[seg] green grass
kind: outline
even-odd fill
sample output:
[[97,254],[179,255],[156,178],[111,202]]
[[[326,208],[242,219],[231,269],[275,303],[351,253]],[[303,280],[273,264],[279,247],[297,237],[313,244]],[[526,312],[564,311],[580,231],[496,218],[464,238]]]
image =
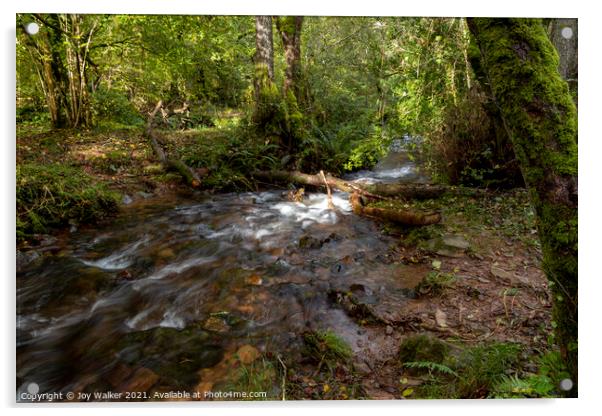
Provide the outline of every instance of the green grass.
[[232,379],[225,384],[224,391],[243,392],[267,392],[266,397],[258,397],[240,398],[243,400],[272,400],[277,399],[279,395],[278,382],[278,372],[273,362],[264,358],[260,358],[248,365],[241,365],[235,372]]

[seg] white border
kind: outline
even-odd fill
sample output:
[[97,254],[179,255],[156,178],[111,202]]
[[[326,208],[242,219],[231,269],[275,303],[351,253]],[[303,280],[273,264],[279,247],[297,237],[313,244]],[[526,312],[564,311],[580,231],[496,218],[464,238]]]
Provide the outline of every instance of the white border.
[[131,414],[137,408],[150,415],[164,415],[168,409],[189,414],[243,414],[280,415],[284,412],[293,415],[340,412],[364,415],[372,409],[384,414],[400,414],[404,413],[449,415],[504,415],[527,412],[550,415],[588,414],[599,405],[602,372],[600,368],[601,352],[600,321],[602,314],[597,306],[602,298],[600,253],[602,249],[598,193],[601,151],[599,104],[602,93],[600,89],[600,28],[602,17],[596,11],[593,1],[527,1],[523,0],[483,1],[366,0],[362,1],[299,0],[295,2],[282,0],[222,0],[216,1],[182,0],[103,0],[93,1],[57,0],[23,0],[10,4],[2,3],[0,17],[2,21],[2,71],[0,95],[3,101],[2,122],[2,177],[0,193],[3,197],[1,230],[3,246],[0,251],[6,272],[2,273],[3,319],[1,350],[3,372],[0,383],[2,402],[10,414],[37,411],[44,414],[82,414],[82,406],[65,404],[53,406],[14,406],[15,347],[14,220],[14,179],[15,145],[14,107],[15,73],[14,59],[15,12],[47,12],[170,14],[281,14],[332,15],[466,16],[579,17],[580,62],[579,99],[579,177],[581,195],[579,216],[581,253],[579,258],[580,274],[580,399],[568,400],[373,402],[287,402],[284,409],[280,403],[214,403],[208,404],[186,403],[153,404],[144,406],[133,404],[96,404],[84,407],[86,414],[101,414],[108,411],[112,414]]

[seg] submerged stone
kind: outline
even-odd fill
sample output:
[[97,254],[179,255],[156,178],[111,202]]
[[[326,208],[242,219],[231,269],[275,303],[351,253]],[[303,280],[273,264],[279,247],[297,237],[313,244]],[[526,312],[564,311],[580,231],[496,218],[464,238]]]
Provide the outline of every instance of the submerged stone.
[[230,327],[226,321],[221,317],[215,316],[211,316],[203,323],[203,328],[209,331],[222,333],[230,330]]

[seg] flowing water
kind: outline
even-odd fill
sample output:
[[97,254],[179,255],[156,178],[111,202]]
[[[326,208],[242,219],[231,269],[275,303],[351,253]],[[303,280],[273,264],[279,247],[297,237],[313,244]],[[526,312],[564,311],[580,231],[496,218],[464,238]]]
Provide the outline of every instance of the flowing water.
[[[304,202],[290,202],[281,190],[263,192],[214,195],[195,200],[180,197],[159,199],[126,208],[112,223],[59,238],[54,249],[17,274],[17,392],[36,382],[40,392],[104,391],[134,388],[124,383],[133,369],[147,368],[159,376],[158,384],[164,388],[192,389],[199,381],[198,370],[215,366],[226,352],[246,343],[266,352],[284,352],[299,347],[306,329],[331,329],[346,339],[354,350],[360,350],[362,329],[328,296],[334,291],[360,290],[387,314],[398,313],[408,292],[424,274],[424,270],[394,263],[395,239],[381,234],[372,220],[353,216],[346,193],[334,192],[335,210],[329,210],[325,194],[309,193]],[[424,180],[404,152],[392,152],[374,171],[357,173],[348,178],[356,181]]]

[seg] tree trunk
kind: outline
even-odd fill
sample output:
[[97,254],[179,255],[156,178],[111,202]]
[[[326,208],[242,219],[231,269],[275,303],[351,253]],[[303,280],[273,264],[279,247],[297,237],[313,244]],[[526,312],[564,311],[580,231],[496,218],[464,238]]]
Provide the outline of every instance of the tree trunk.
[[264,69],[267,69],[267,75],[269,80],[273,81],[274,77],[274,58],[273,43],[272,18],[269,16],[255,16],[256,40],[256,48],[254,62],[256,66],[260,66]]
[[549,27],[550,38],[556,49],[559,55],[559,64],[558,69],[563,79],[569,83],[569,87],[576,97],[577,90],[578,74],[578,19],[564,18],[556,18],[550,20]]
[[566,82],[560,77],[558,56],[539,19],[504,19],[476,18],[468,20],[468,25],[478,44],[482,59],[482,64],[515,150],[538,219],[538,229],[543,251],[543,267],[550,282],[550,287],[554,297],[553,318],[555,322],[557,341],[575,386],[567,395],[577,396],[577,286],[577,206],[577,112]]
[[253,120],[259,129],[266,135],[278,134],[280,127],[279,123],[280,119],[279,115],[281,98],[278,90],[274,82],[274,58],[273,43],[272,20],[271,16],[255,16],[256,38],[256,49],[254,59],[255,72],[254,79],[255,107],[253,116]]
[[276,25],[280,34],[284,49],[285,57],[287,65],[286,67],[284,85],[284,92],[291,90],[299,102],[300,95],[301,61],[301,32],[303,20],[303,16],[288,16],[286,17],[276,17]]
[[393,222],[404,225],[413,226],[424,226],[439,223],[441,220],[441,214],[434,211],[413,211],[413,210],[373,207],[364,206],[358,192],[353,192],[350,197],[350,201],[352,206],[353,212],[357,215],[380,219]]
[[26,33],[26,44],[32,49],[33,55],[37,58],[35,63],[40,69],[41,81],[44,86],[45,97],[53,128],[89,126],[92,122],[87,73],[89,59],[88,54],[92,38],[96,27],[94,22],[89,30],[83,31],[84,17],[80,15],[36,14],[34,16],[41,25],[40,33],[34,38]]

